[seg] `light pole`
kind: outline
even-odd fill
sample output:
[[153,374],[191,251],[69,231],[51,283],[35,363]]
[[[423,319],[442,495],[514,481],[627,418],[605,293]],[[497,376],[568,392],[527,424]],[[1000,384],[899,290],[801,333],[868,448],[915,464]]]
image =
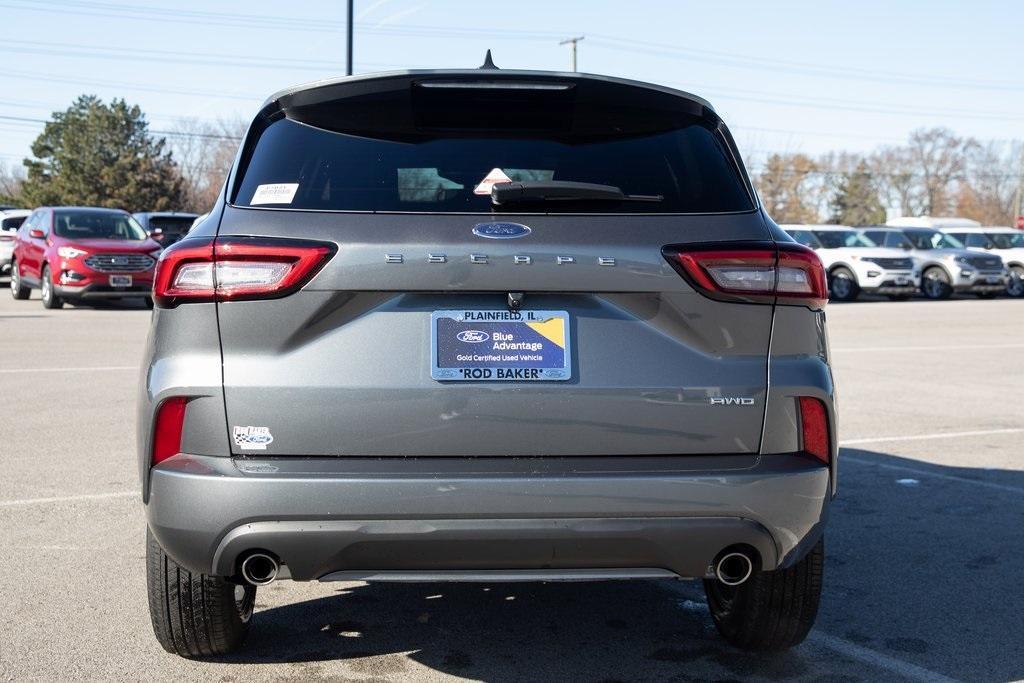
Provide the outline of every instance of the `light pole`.
[[586,36],[580,36],[574,37],[560,41],[559,45],[564,45],[569,44],[571,47],[570,66],[570,70],[574,72],[577,71],[577,46],[578,42],[583,40]]
[[353,74],[353,8],[354,0],[347,0],[347,51],[346,74],[350,76]]

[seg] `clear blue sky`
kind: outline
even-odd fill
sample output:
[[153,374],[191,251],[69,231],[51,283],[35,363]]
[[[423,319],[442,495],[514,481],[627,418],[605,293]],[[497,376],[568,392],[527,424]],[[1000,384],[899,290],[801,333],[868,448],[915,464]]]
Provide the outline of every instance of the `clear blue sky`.
[[[686,89],[708,98],[723,115],[747,155],[778,151],[869,150],[877,145],[901,142],[913,128],[939,125],[984,139],[1024,138],[1024,1],[897,0],[732,2],[632,0],[628,2],[529,0],[356,0],[356,72],[425,67],[476,67],[489,47],[499,67],[566,69],[569,51],[558,39],[585,34],[579,48],[579,70],[642,79]],[[0,117],[46,118],[81,93],[124,98],[143,107],[155,129],[171,127],[177,117],[249,119],[265,96],[284,86],[344,74],[344,0],[221,0],[217,2],[194,0],[0,0]],[[0,162],[19,164],[42,125],[0,119]]]

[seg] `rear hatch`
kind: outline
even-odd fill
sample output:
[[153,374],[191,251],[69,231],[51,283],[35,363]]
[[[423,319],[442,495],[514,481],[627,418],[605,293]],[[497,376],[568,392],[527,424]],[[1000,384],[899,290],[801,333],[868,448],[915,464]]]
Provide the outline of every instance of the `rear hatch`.
[[[665,246],[769,239],[728,134],[706,104],[681,94],[596,78],[500,72],[453,72],[349,81],[286,94],[268,105],[250,131],[232,181],[217,241],[280,238],[327,244],[334,253],[301,290],[276,299],[219,302],[226,408],[234,453],[290,456],[532,456],[757,453],[763,421],[772,306],[718,301],[696,291],[662,253]],[[647,199],[540,199],[492,205],[490,183],[570,181],[607,185]]]

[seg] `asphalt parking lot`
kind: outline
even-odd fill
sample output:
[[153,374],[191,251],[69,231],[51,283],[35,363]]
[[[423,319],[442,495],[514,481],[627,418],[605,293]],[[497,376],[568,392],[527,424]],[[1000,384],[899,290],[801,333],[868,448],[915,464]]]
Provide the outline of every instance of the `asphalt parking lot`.
[[134,449],[134,406],[138,366],[150,313],[144,309],[76,308],[45,312],[37,298],[21,303],[0,291],[0,680],[134,679],[427,681],[462,679],[496,681],[757,680],[816,681],[937,680],[1008,681],[1024,677],[1022,629],[1024,542],[1024,300],[835,304],[828,311],[840,397],[840,491],[828,532],[825,593],[817,626],[806,643],[790,653],[768,657],[737,652],[717,639],[698,582],[479,585],[309,584],[278,582],[258,593],[254,633],[241,653],[217,662],[189,662],[162,652],[151,632],[145,596],[143,515],[137,489]]

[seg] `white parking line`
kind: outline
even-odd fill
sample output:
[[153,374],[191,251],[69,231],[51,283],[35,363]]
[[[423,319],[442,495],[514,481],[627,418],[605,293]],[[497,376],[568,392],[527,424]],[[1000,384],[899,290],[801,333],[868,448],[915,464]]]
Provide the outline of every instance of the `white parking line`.
[[871,352],[912,351],[945,351],[968,350],[1005,349],[1015,349],[1024,348],[1024,344],[1017,343],[1015,344],[997,344],[949,345],[919,346],[896,346],[874,347],[857,347],[833,348],[832,351],[842,353]]
[[108,371],[123,371],[138,370],[140,366],[88,366],[86,367],[59,367],[0,369],[0,374],[10,374],[33,373],[39,372],[43,373],[62,372]]
[[142,495],[137,491],[124,491],[122,492],[114,492],[95,494],[86,494],[71,496],[65,496],[14,500],[0,501],[0,507],[10,507],[43,504],[70,502],[124,498]]
[[933,433],[927,434],[865,438],[840,440],[840,447],[863,444],[915,441],[990,435],[1024,433],[1024,428],[999,428],[1001,429]]
[[916,665],[842,639],[838,638],[813,630],[808,637],[809,642],[863,663],[885,670],[910,680],[934,683],[951,683],[956,680]]

